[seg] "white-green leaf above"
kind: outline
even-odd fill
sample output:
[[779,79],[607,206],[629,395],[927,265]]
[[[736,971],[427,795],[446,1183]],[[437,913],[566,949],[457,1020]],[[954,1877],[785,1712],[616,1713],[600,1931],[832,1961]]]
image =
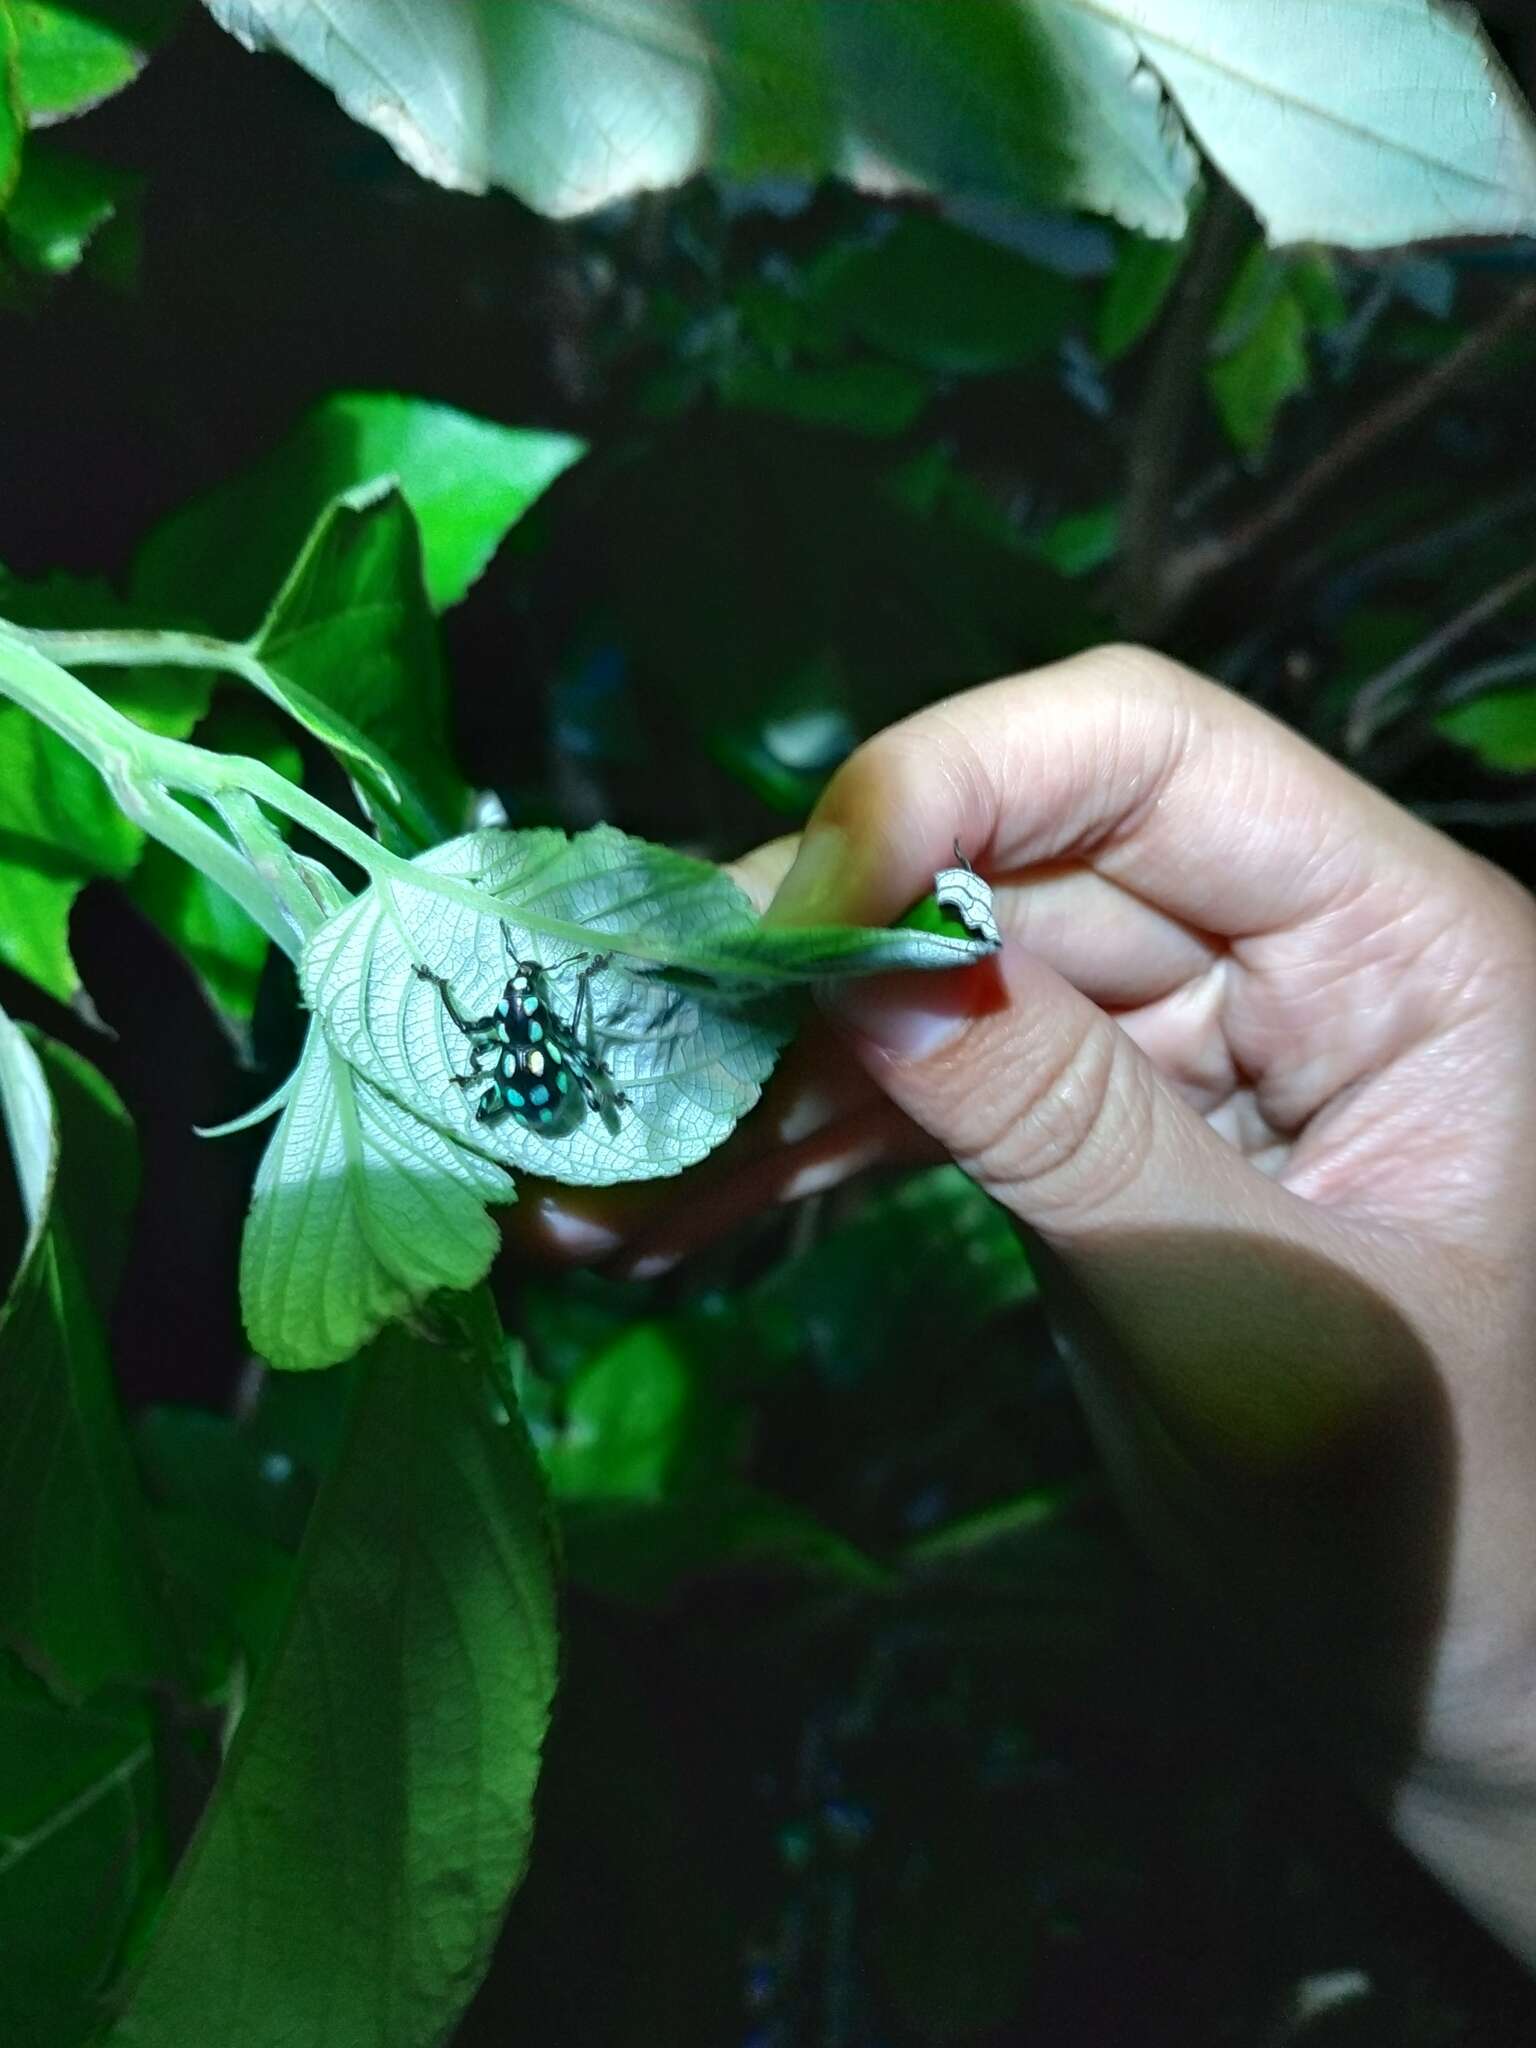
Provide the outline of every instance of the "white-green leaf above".
[[919,0],[789,0],[518,0],[206,0],[215,16],[247,45],[286,50],[427,177],[472,192],[500,185],[547,213],[565,217],[712,168],[732,176],[844,174],[872,187],[1092,208],[1157,237],[1181,234],[1196,169],[1188,130],[1257,209],[1273,242],[1314,240],[1371,248],[1447,234],[1523,232],[1536,226],[1536,151],[1530,114],[1467,7],[1454,0],[1010,0],[969,6]]
[[1104,210],[1151,234],[1179,234],[1196,166],[1180,124],[1128,38],[1091,8],[1053,4],[958,6],[915,0],[775,0],[772,6],[727,0],[416,0],[206,0],[216,18],[250,48],[278,47],[327,84],[350,114],[378,130],[421,174],[460,190],[508,189],[544,213],[565,217],[714,168],[733,177],[845,175],[881,190],[930,190]]
[[1471,7],[1452,0],[1191,0],[1083,0],[1084,10],[1121,25],[1174,97],[1201,146],[1256,209],[1273,244],[1314,240],[1373,249],[1444,235],[1521,233],[1536,229],[1536,125],[1517,87],[1495,57]]
[[439,1289],[464,1290],[485,1276],[500,1239],[484,1205],[514,1200],[513,1184],[497,1166],[454,1142],[346,1066],[314,1024],[288,1088],[282,1115],[258,1171],[242,1246],[241,1297],[247,1333],[254,1349],[276,1367],[303,1370],[336,1364],[352,1355],[390,1320],[402,1315]]

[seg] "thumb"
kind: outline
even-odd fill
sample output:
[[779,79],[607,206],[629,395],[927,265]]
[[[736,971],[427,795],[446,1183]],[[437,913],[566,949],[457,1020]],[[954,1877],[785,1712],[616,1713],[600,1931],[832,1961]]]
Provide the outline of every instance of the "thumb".
[[1061,1250],[1103,1234],[1227,1225],[1272,1226],[1276,1190],[1207,1127],[1199,1115],[1173,1091],[1111,1017],[1047,964],[1010,943],[1001,954],[968,970],[940,975],[911,973],[841,984],[825,998],[828,1012],[878,1086],[992,1195]]
[[1048,1279],[1060,1275],[1135,1369],[1133,1377],[1172,1435],[1203,1463],[1285,1469],[1339,1438],[1382,1394],[1403,1354],[1402,1328],[1374,1286],[1362,1285],[1362,1248],[1342,1218],[1303,1200],[1263,1174],[1209,1127],[1108,1015],[1047,964],[1011,943],[994,959],[955,974],[908,974],[844,984],[826,998],[828,1011],[879,1088],[1045,1246]]

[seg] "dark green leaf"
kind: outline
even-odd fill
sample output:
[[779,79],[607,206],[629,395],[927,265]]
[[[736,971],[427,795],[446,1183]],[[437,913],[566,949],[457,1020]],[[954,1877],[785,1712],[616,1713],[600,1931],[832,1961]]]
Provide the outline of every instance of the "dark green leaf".
[[1058,343],[1077,317],[1080,299],[1073,283],[981,238],[926,215],[908,215],[877,246],[836,250],[813,283],[813,299],[864,341],[897,360],[940,375],[989,374],[1035,362]]
[[6,1541],[0,1548],[0,1636],[61,1698],[83,1698],[111,1679],[164,1679],[176,1672],[176,1655],[156,1593],[139,1491],[116,1403],[102,1331],[126,1241],[137,1181],[131,1135],[122,1107],[93,1069],[66,1049],[45,1043],[41,1059],[14,1025],[0,1016],[0,1094],[29,1230],[27,1250],[0,1314],[0,1495],[6,1500]]
[[777,414],[815,426],[836,428],[876,437],[900,433],[913,424],[927,404],[931,388],[927,378],[896,363],[871,362],[782,369],[759,361],[744,360],[731,366],[720,381],[720,395],[726,404],[743,410]]
[[533,1455],[517,1419],[497,1419],[489,1396],[487,1334],[458,1327],[441,1344],[394,1333],[364,1363],[348,1443],[316,1506],[284,1634],[243,1717],[213,1801],[176,1880],[110,2041],[111,2048],[165,2048],[168,2043],[219,2039],[248,2048],[417,2048],[446,2039],[483,1972],[502,1914],[528,1860],[534,1787],[555,1677],[554,1587],[546,1507]]
[[11,2048],[72,2048],[98,2031],[102,2017],[101,1999],[147,1891],[165,1882],[167,1851],[159,1816],[153,1728],[143,1701],[123,1693],[104,1692],[84,1707],[63,1708],[10,1658],[0,1655],[0,1938],[6,1965],[0,1976],[0,2035]]
[[1187,247],[1183,241],[1154,240],[1144,236],[1128,235],[1121,241],[1118,260],[1098,304],[1096,339],[1099,355],[1107,362],[1115,361],[1133,347],[1153,324],[1166,301],[1181,268]]
[[138,182],[129,174],[59,147],[44,137],[31,141],[4,223],[10,252],[25,268],[51,275],[63,274],[78,266],[92,241],[136,194]]

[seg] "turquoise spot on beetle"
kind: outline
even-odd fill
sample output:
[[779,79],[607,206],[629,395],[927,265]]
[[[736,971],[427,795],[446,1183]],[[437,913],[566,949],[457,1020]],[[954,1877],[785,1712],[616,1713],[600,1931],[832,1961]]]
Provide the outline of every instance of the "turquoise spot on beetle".
[[549,1099],[549,1089],[541,1084],[530,1091],[530,1099],[536,1106],[546,1104]]
[[527,1026],[527,1030],[530,1041],[536,1045],[544,1036],[544,1029],[539,1023],[530,1021]]

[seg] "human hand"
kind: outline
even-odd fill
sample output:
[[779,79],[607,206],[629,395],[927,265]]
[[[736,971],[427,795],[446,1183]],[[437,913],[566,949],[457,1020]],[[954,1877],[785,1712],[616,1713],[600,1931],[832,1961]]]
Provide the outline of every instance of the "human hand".
[[[629,1256],[658,1264],[744,1207],[883,1157],[951,1156],[1028,1229],[1088,1413],[1133,1524],[1215,1605],[1390,1806],[1405,1837],[1512,1946],[1536,1957],[1536,1121],[1536,907],[1511,880],[1413,819],[1257,710],[1158,656],[1112,648],[935,705],[859,749],[826,790],[769,914],[778,921],[884,923],[924,893],[956,840],[993,884],[1006,943],[1000,958],[965,974],[847,985],[836,998],[835,1027],[803,1047],[762,1123],[668,1214],[646,1214]],[[617,1230],[614,1208],[583,1224],[569,1205],[546,1212],[550,1228]],[[782,847],[747,866],[759,881],[785,865]]]

